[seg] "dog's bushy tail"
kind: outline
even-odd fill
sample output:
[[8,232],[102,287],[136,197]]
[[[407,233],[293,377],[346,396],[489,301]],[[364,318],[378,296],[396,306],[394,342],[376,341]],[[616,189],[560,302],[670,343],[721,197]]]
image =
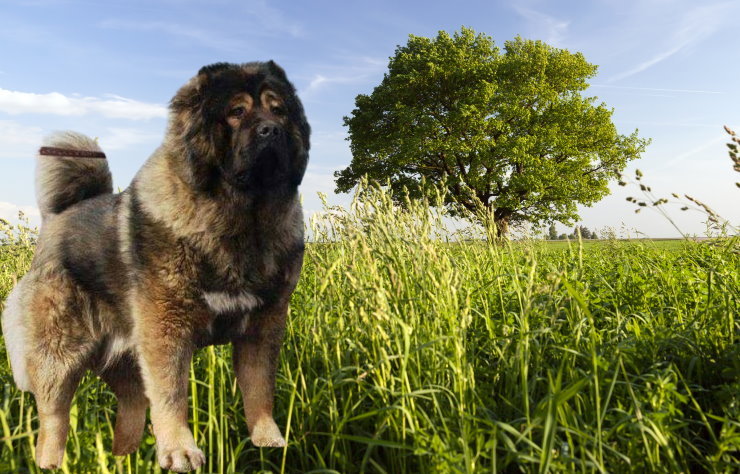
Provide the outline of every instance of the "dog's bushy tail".
[[[58,214],[78,202],[103,194],[112,193],[112,177],[102,151],[96,141],[82,134],[67,131],[54,134],[45,139],[37,157],[36,178],[36,196],[43,221],[50,215]],[[98,152],[99,157],[91,157],[88,152]]]

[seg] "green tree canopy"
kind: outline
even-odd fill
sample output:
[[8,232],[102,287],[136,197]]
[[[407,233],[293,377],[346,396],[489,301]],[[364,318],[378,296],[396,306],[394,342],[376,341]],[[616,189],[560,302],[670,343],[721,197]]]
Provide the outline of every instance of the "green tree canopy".
[[464,28],[452,36],[442,31],[433,39],[410,35],[407,45],[398,47],[381,82],[370,95],[358,95],[351,116],[345,118],[353,157],[350,166],[335,173],[337,192],[349,192],[365,174],[372,180],[388,182],[395,197],[400,198],[407,192],[412,198],[425,191],[425,187],[444,182],[449,191],[447,204],[455,214],[468,215],[482,206],[492,214],[500,232],[506,233],[510,224],[527,221],[538,224],[544,221],[570,222],[578,218],[577,204],[591,205],[609,193],[608,182],[624,169],[628,161],[638,158],[649,141],[638,137],[637,131],[627,136],[619,134],[611,120],[612,110],[581,94],[588,86],[587,80],[596,74],[597,67],[587,62],[582,55],[518,37],[505,43],[503,54],[488,36]]

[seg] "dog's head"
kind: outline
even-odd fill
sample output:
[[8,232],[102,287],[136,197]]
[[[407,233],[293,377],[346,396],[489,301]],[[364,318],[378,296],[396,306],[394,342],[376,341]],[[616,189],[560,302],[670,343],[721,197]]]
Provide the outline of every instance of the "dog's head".
[[174,141],[185,165],[183,175],[195,189],[207,192],[225,186],[246,193],[284,192],[294,190],[301,182],[307,166],[310,130],[301,104],[283,69],[272,61],[261,63],[233,64],[219,63],[203,67],[195,77],[179,90],[171,102],[170,139]]

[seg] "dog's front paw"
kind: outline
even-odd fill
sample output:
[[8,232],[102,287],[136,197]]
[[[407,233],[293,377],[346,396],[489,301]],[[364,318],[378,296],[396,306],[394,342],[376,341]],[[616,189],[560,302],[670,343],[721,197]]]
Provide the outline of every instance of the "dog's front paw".
[[66,437],[62,437],[57,434],[49,435],[42,431],[37,440],[36,451],[36,462],[40,469],[57,469],[62,467],[65,451]]
[[286,446],[286,442],[281,434],[280,430],[272,418],[266,418],[257,422],[252,430],[251,439],[254,445],[258,447],[282,447]]
[[170,470],[176,472],[187,472],[198,469],[205,463],[205,458],[203,452],[197,448],[186,449],[176,448],[174,449],[165,449],[159,450],[158,457],[159,463],[161,468]]
[[40,469],[57,469],[62,466],[64,450],[59,453],[44,453],[37,456],[37,463]]

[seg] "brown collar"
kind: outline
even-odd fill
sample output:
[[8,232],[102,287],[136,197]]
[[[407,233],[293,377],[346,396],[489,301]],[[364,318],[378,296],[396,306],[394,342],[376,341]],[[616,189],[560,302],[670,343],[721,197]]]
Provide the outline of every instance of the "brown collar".
[[73,157],[86,158],[100,158],[105,159],[106,155],[101,151],[80,150],[59,148],[55,147],[41,147],[39,150],[39,155],[48,156]]

